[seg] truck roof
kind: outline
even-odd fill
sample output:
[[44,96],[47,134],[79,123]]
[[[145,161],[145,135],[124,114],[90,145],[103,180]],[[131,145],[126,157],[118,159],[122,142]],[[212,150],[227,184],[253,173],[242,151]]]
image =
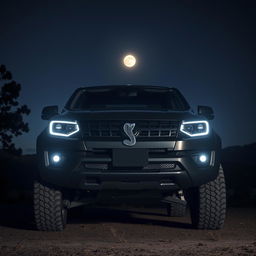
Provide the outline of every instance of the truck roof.
[[102,89],[107,89],[124,88],[145,88],[165,90],[178,90],[175,88],[170,86],[150,85],[142,85],[126,84],[120,85],[117,84],[113,85],[104,85],[86,86],[78,88],[78,90],[81,89],[87,90]]

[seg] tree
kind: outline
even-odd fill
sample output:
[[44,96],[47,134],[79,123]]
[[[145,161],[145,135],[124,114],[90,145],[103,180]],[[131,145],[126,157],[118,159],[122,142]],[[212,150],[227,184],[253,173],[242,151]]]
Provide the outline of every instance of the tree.
[[23,122],[23,115],[29,115],[30,109],[25,105],[20,105],[17,100],[20,94],[21,89],[21,85],[16,82],[12,79],[12,74],[8,71],[4,65],[0,65],[0,146],[2,150],[7,151],[13,154],[22,154],[21,148],[17,149],[12,141],[14,137],[20,136],[24,133],[29,131],[28,123]]

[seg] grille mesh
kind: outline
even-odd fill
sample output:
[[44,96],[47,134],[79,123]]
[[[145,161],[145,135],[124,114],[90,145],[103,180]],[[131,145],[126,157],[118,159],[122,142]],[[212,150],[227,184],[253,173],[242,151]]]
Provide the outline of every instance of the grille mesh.
[[[173,169],[177,166],[176,165],[175,163],[155,163],[153,164],[149,164],[143,167],[142,170],[158,170]],[[109,170],[111,171],[112,169],[110,165],[106,163],[85,163],[84,166],[87,169],[107,170]]]
[[90,169],[94,169],[107,170],[108,168],[108,164],[102,163],[103,164],[95,163],[85,163],[84,166],[85,168]]
[[174,164],[176,163],[162,163],[158,164],[149,164],[142,169],[174,169],[176,165]]

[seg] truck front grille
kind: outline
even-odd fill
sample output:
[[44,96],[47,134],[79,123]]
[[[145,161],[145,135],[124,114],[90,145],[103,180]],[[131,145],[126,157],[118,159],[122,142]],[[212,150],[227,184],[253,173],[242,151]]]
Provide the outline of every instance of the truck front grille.
[[143,138],[176,138],[179,124],[179,122],[174,120],[141,120],[137,121],[135,120],[131,121],[115,120],[87,120],[83,125],[83,131],[84,137],[89,138],[120,138],[125,136],[123,130],[123,126],[126,122],[131,123],[136,123],[135,127],[133,131],[135,135],[138,139]]

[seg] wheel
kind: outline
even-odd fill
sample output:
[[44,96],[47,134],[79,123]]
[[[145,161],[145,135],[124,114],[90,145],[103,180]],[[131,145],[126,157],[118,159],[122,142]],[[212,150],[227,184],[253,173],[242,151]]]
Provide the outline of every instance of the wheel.
[[34,184],[34,213],[36,226],[38,230],[43,231],[61,231],[65,228],[67,220],[67,209],[64,205],[62,197],[62,192],[55,188],[41,183],[37,181]]
[[222,168],[220,165],[219,174],[215,180],[196,188],[191,189],[186,192],[187,196],[186,197],[190,207],[191,218],[193,226],[198,229],[219,229],[223,227],[226,213],[226,193],[224,173]]

